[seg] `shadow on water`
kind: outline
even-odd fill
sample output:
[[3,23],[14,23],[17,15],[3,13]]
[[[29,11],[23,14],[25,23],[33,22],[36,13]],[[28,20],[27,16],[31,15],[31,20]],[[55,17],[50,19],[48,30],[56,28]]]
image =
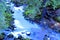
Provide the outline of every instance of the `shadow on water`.
[[[39,24],[33,23],[33,24],[26,20],[24,18],[23,14],[24,10],[22,9],[24,9],[24,5],[23,5],[19,7],[15,7],[13,3],[11,5],[11,10],[15,13],[11,14],[14,15],[11,17],[15,18],[13,26],[14,25],[17,27],[13,30],[15,31],[6,32],[5,30],[6,35],[8,33],[9,34],[13,34],[15,38],[16,37],[17,38],[19,33],[21,35],[25,38],[30,38],[34,40],[43,40],[43,39],[46,34],[50,36],[55,36],[54,38],[58,37],[57,36],[58,35],[54,35],[56,34],[51,30],[48,28],[49,29],[44,29],[43,26],[43,24],[37,25]],[[8,40],[8,38],[6,37],[7,39],[4,40]],[[10,39],[9,40],[14,40],[12,39],[14,38]],[[57,39],[60,40],[60,39],[58,39],[59,37]],[[49,34],[49,32],[50,32],[50,33]],[[50,34],[51,33],[53,34]]]

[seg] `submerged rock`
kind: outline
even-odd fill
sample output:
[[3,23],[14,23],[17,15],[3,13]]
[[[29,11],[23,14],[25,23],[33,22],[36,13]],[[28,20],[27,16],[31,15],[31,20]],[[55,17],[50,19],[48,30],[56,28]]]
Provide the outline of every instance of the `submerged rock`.
[[60,22],[60,9],[58,9],[55,11],[56,15],[55,18],[54,16],[55,21]]
[[19,40],[21,39],[15,38],[13,39],[15,40]]
[[7,37],[9,38],[13,38],[14,36],[11,34],[10,33]]
[[0,35],[0,40],[3,40],[5,36],[4,32],[3,34],[2,32]]
[[30,32],[26,32],[26,35],[29,36],[32,34]]
[[50,36],[45,35],[43,39],[44,40],[52,40],[48,37]]

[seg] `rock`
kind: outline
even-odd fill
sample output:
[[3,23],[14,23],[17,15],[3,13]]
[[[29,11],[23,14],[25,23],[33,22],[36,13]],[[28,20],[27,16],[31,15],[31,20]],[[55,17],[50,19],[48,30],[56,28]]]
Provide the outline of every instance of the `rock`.
[[1,37],[0,40],[3,40]]
[[11,27],[14,23],[14,21],[11,21],[10,24]]
[[55,21],[60,22],[60,9],[59,9],[55,10],[56,15],[55,13],[56,16],[54,18]]
[[21,32],[23,34],[26,32]]
[[43,39],[44,40],[50,40],[50,37],[46,35],[45,35]]
[[15,38],[13,39],[15,40],[19,40],[21,39]]
[[60,9],[57,9],[55,12],[57,16],[60,16]]
[[4,33],[0,33],[5,36],[5,33],[3,32]]
[[31,33],[30,32],[26,32],[26,35],[29,36],[30,36]]
[[15,25],[10,26],[13,28],[16,28]]
[[11,31],[8,29],[4,30],[7,31]]
[[18,39],[21,39],[24,38],[20,35],[19,34]]
[[2,34],[4,33],[0,34],[0,40],[3,40],[5,35]]
[[10,10],[12,14],[15,13],[11,10]]
[[19,4],[15,4],[16,8],[17,7],[24,5],[21,3]]
[[55,19],[55,21],[60,22],[60,16],[56,16]]
[[24,40],[24,36],[23,38],[19,33],[18,38],[13,38],[16,40]]
[[26,40],[31,40],[33,39],[27,38],[23,39]]
[[60,33],[60,30],[57,31]]
[[12,18],[12,21],[16,20],[14,19],[16,18]]
[[22,0],[12,0],[10,1],[14,3],[16,7],[22,6],[24,4],[20,1]]
[[10,33],[7,37],[9,38],[13,38],[14,36],[11,34]]
[[9,29],[11,29],[13,32],[14,29],[15,28],[10,26]]

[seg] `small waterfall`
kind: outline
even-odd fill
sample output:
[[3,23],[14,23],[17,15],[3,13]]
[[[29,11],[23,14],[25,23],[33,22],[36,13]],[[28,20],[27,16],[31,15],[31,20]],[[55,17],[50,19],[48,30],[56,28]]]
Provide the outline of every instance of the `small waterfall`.
[[[11,32],[14,36],[18,37],[18,34],[21,34],[24,37],[32,38],[33,40],[39,40],[39,37],[41,40],[43,40],[43,37],[40,36],[44,36],[46,34],[47,31],[46,30],[44,31],[36,23],[34,23],[33,24],[28,21],[24,19],[23,12],[25,11],[23,9],[24,9],[24,6],[16,7],[15,6],[13,7],[12,11],[14,11],[14,14],[12,14],[14,19],[15,17],[14,24],[12,24],[16,26],[15,31],[14,32]],[[26,33],[28,33],[28,32],[32,34],[29,36],[26,35]],[[24,32],[24,34],[21,33]],[[41,32],[43,32],[42,34]],[[45,33],[45,34],[44,34]],[[40,37],[41,37],[41,38]]]
[[[59,39],[60,37],[57,37],[57,35],[55,35],[56,33],[55,33],[49,29],[49,28],[47,29],[42,28],[43,27],[43,25],[42,26],[41,25],[40,26],[35,23],[34,23],[33,24],[28,21],[24,19],[23,13],[24,13],[24,10],[23,10],[24,9],[24,5],[20,6],[20,7],[15,7],[13,3],[11,3],[11,5],[10,5],[11,7],[10,8],[14,13],[12,14],[13,16],[12,17],[16,19],[14,20],[14,24],[12,24],[16,26],[16,28],[15,27],[13,31],[6,32],[7,35],[12,34],[14,35],[14,37],[18,38],[19,35],[22,35],[24,38],[31,38],[32,40],[43,40],[44,36],[47,34],[48,35],[51,37],[52,36],[53,39],[55,40],[57,39],[60,40],[60,39]],[[9,40],[13,40],[13,38],[12,39],[9,39]],[[50,38],[47,39],[47,40],[50,40]],[[5,39],[5,40],[8,40],[8,39]],[[51,33],[49,33],[50,31]],[[54,37],[54,36],[56,36]],[[58,34],[59,35],[59,34]],[[56,37],[57,37],[57,38]],[[52,39],[51,40],[52,40]]]

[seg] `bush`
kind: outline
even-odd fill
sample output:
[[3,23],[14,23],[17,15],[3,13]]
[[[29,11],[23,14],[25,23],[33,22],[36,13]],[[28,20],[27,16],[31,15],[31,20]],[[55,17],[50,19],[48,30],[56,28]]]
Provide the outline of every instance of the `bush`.
[[[12,18],[12,16],[5,4],[3,1],[1,2],[0,3],[0,33],[4,31],[1,30],[3,30],[10,26],[10,22]],[[8,10],[7,12],[4,11]]]

